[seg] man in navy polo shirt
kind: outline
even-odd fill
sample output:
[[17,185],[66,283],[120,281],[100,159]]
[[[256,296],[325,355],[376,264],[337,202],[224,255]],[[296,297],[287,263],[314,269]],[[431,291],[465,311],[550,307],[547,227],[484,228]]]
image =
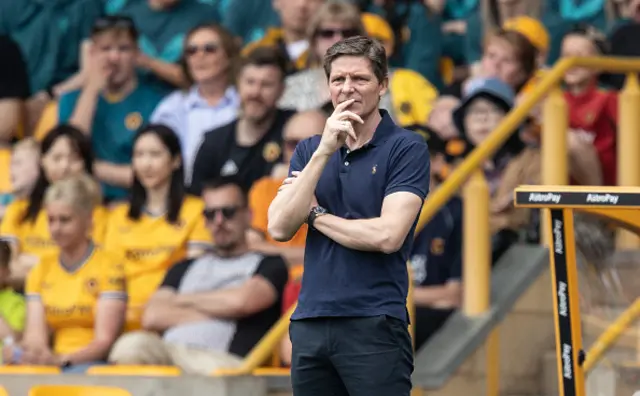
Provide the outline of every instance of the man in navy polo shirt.
[[322,135],[303,140],[296,149],[290,165],[291,178],[286,179],[269,209],[269,231],[274,240],[289,240],[306,220],[309,226],[306,244],[303,279],[298,305],[291,322],[290,335],[292,342],[292,383],[294,396],[352,395],[409,396],[411,389],[411,374],[413,370],[413,355],[406,308],[408,281],[406,264],[411,251],[416,221],[429,187],[429,155],[427,146],[420,135],[396,126],[387,112],[378,109],[380,98],[387,90],[387,61],[384,49],[380,43],[365,37],[353,37],[338,42],[326,52],[324,66],[335,111],[327,121]]

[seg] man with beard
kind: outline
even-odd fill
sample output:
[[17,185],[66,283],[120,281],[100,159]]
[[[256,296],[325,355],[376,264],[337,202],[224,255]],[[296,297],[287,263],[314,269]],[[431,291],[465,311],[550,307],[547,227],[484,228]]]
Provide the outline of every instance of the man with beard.
[[150,117],[154,109],[163,96],[160,92],[138,81],[136,74],[136,61],[138,54],[138,33],[131,18],[120,16],[112,16],[98,19],[93,27],[88,58],[88,71],[84,85],[81,90],[71,92],[62,96],[59,102],[58,114],[59,122],[69,122],[90,136],[96,159],[94,166],[95,175],[102,183],[106,202],[124,198],[132,179],[131,162],[133,140],[135,133]]
[[265,47],[256,49],[245,58],[237,79],[237,89],[240,97],[241,107],[239,118],[228,124],[206,133],[194,162],[191,189],[193,193],[199,195],[204,181],[211,180],[221,176],[236,176],[244,189],[249,190],[255,181],[270,174],[274,166],[282,161],[282,131],[288,119],[293,115],[294,111],[277,109],[276,105],[283,91],[286,72],[286,58],[278,49]]
[[279,319],[283,290],[288,279],[288,270],[284,261],[280,256],[266,256],[249,250],[245,235],[250,226],[251,217],[246,191],[241,188],[236,178],[222,178],[204,184],[202,196],[205,206],[203,213],[207,228],[214,240],[215,250],[209,254],[178,263],[169,270],[159,288],[149,301],[142,318],[142,324],[147,331],[131,332],[122,336],[113,347],[109,359],[112,363],[128,365],[176,365],[187,374],[210,375],[216,368],[235,368],[266,333]]

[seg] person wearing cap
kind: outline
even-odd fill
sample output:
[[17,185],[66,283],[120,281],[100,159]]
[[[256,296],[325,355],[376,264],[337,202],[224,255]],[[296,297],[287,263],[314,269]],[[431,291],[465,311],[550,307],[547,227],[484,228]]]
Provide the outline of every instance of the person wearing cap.
[[[588,185],[616,185],[616,142],[618,118],[618,96],[616,92],[598,87],[598,71],[582,67],[573,67],[564,74],[564,95],[568,105],[570,134],[568,143],[571,174],[574,183]],[[577,27],[563,38],[561,57],[582,57],[601,56],[607,52],[607,43],[604,35],[591,26],[585,25]]]
[[[380,41],[383,45],[387,54],[393,53],[395,40],[391,28],[380,16],[368,13],[362,13],[354,6],[342,0],[328,0],[319,9],[311,21],[309,28],[309,41],[310,45],[307,61],[307,68],[287,77],[285,91],[278,104],[280,108],[290,108],[302,111],[322,108],[328,115],[333,111],[325,73],[321,66],[321,61],[329,47],[344,38],[367,35]],[[400,125],[421,124],[425,123],[438,93],[434,86],[421,75],[413,70],[401,68],[389,69],[389,90],[381,97],[380,108],[387,110],[395,121]]]
[[[539,184],[540,170],[540,156],[538,148],[524,145],[517,130],[508,139],[484,165],[484,172],[491,191],[490,208],[490,229],[492,236],[492,250],[494,263],[518,238],[518,230],[529,223],[530,210],[513,207],[513,189],[521,184]],[[498,78],[476,78],[469,82],[466,93],[460,105],[453,113],[453,119],[461,135],[461,139],[467,144],[466,153],[470,152],[487,138],[503,120],[515,103],[515,93],[512,87]]]

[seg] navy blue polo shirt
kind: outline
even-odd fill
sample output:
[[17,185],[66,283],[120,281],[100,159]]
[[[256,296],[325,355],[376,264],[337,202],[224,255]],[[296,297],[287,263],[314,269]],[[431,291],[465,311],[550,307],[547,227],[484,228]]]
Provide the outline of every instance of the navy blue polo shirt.
[[462,264],[462,203],[459,198],[455,197],[447,203],[415,237],[411,258],[411,262],[413,273],[413,281],[416,286],[431,286],[442,285],[451,280],[461,280]]
[[[301,291],[292,320],[321,317],[353,317],[389,315],[407,322],[406,300],[408,289],[407,261],[412,248],[416,219],[400,250],[391,254],[353,250],[340,245],[311,227],[307,235]],[[420,135],[396,126],[386,111],[381,110],[382,119],[369,143],[352,153],[345,146],[331,156],[319,180],[315,193],[319,205],[327,209],[329,213],[345,219],[367,219],[380,217],[384,197],[393,193],[403,191],[412,193],[424,200],[429,188],[429,152],[426,144]],[[314,136],[299,143],[291,160],[290,171],[302,171],[319,145],[321,136]]]

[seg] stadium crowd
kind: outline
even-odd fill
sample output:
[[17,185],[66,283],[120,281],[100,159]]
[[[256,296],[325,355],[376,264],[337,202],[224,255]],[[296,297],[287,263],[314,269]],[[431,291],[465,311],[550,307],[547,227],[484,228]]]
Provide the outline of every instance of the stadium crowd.
[[[333,109],[322,59],[329,47],[343,38],[365,34],[381,41],[389,57],[388,91],[379,103],[399,125],[425,136],[431,153],[431,189],[435,189],[470,151],[481,143],[544,74],[547,67],[561,57],[599,55],[640,56],[640,0],[25,0],[0,3],[0,252],[0,334],[3,364],[57,365],[70,372],[83,372],[88,366],[108,363],[176,365],[186,372],[207,374],[218,367],[234,367],[295,302],[304,277],[303,266],[306,225],[288,242],[276,242],[267,232],[267,209],[289,171],[289,162],[299,141],[320,133]],[[624,78],[575,67],[565,74],[563,88],[570,115],[569,164],[572,183],[586,185],[616,184],[617,91]],[[462,303],[462,202],[453,197],[416,236],[410,260],[413,270],[417,349],[424,344]],[[537,241],[537,213],[512,207],[513,187],[540,182],[540,112],[538,108],[483,168],[491,190],[490,216],[494,263],[515,241]],[[285,336],[279,354],[283,367],[289,363],[291,345]]]

